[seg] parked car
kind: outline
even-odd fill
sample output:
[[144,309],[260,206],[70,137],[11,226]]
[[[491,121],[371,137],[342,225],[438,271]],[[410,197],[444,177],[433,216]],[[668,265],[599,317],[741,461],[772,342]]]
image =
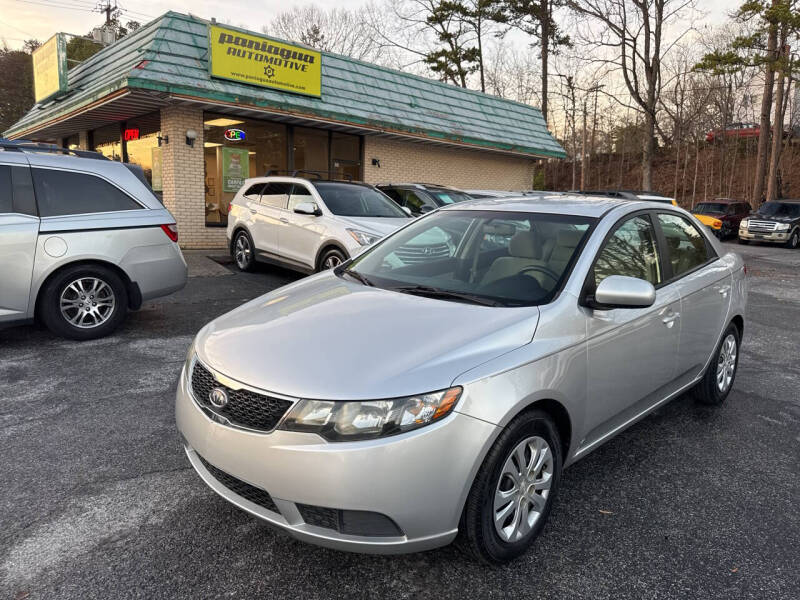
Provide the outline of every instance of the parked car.
[[[562,470],[671,399],[691,389],[701,402],[719,406],[728,396],[736,374],[745,310],[746,290],[743,260],[723,247],[684,210],[603,198],[481,200],[444,208],[420,218],[335,269],[310,277],[251,301],[203,327],[189,349],[176,392],[176,420],[190,462],[207,485],[230,502],[305,541],[349,551],[385,553],[420,551],[452,542],[458,535],[463,546],[481,560],[500,564],[523,553],[542,530],[560,486]],[[405,246],[442,230],[461,232],[450,253],[407,265],[392,260]]]
[[586,190],[582,191],[576,191],[572,193],[593,196],[602,196],[629,200],[640,201],[656,202],[678,206],[676,200],[670,197],[647,191],[623,190]]
[[469,195],[460,190],[441,185],[417,183],[388,183],[386,184],[378,184],[377,187],[395,201],[399,206],[407,208],[413,216],[418,216],[437,209],[437,208],[472,199]]
[[294,177],[269,176],[247,179],[229,206],[227,235],[230,252],[238,268],[244,271],[252,270],[258,261],[277,264],[303,272],[313,272],[336,267],[362,249],[410,221],[410,214],[400,208],[387,196],[372,186],[361,183],[333,181],[315,181]]
[[748,203],[726,198],[719,198],[712,201],[699,202],[691,212],[698,220],[709,228],[719,239],[725,239],[738,233],[740,221],[753,211]]
[[717,129],[709,131],[706,135],[706,142],[717,142],[727,138],[756,138],[759,136],[760,128],[759,124],[747,122],[737,122],[730,124],[723,129]]
[[784,244],[788,248],[795,249],[800,246],[800,199],[768,201],[760,206],[756,213],[741,220],[739,228],[739,243],[744,244],[754,241]]
[[80,340],[94,339],[110,334],[124,321],[128,309],[138,309],[143,302],[181,289],[187,281],[187,267],[177,243],[178,234],[174,219],[144,182],[127,165],[108,160],[98,154],[82,152],[78,155],[70,151],[46,146],[0,142],[0,317],[0,326],[30,322],[37,319],[58,336]]

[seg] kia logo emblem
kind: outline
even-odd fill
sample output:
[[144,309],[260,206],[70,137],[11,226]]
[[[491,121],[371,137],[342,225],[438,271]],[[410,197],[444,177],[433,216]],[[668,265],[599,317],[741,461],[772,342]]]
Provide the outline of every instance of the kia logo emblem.
[[212,389],[209,393],[209,400],[212,405],[217,408],[222,408],[226,406],[228,402],[228,396],[225,390],[221,388],[217,387]]

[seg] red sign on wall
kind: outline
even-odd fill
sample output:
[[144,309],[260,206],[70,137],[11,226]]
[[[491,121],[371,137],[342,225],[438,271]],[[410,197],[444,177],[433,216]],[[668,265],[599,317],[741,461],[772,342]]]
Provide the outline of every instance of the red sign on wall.
[[140,136],[140,130],[137,128],[129,128],[124,130],[123,135],[123,140],[128,141],[138,140]]

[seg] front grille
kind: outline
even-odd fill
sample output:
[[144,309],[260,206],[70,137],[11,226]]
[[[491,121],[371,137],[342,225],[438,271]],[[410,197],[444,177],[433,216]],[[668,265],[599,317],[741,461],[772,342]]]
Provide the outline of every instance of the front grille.
[[748,232],[773,232],[776,230],[777,224],[776,222],[750,219],[748,223]]
[[320,527],[336,530],[340,529],[338,510],[329,508],[302,504],[297,503],[297,507],[304,521],[308,524]]
[[[274,428],[293,403],[289,401],[261,394],[245,389],[234,390],[216,381],[211,372],[198,362],[195,362],[191,379],[192,390],[196,402],[206,411],[222,417],[232,425],[258,431],[268,432]],[[209,394],[215,388],[221,388],[227,393],[228,401],[224,407],[219,408],[211,404]]]
[[414,264],[446,258],[450,256],[450,246],[446,243],[442,242],[437,244],[417,245],[404,245],[395,250],[396,255],[404,264]]
[[403,535],[402,531],[393,520],[382,514],[370,511],[342,510],[297,503],[296,505],[303,519],[307,524],[337,531],[342,534],[373,537],[394,537]]
[[215,467],[206,461],[203,457],[198,454],[198,457],[204,466],[217,481],[232,492],[237,495],[272,512],[280,513],[280,512],[267,491],[247,483]]

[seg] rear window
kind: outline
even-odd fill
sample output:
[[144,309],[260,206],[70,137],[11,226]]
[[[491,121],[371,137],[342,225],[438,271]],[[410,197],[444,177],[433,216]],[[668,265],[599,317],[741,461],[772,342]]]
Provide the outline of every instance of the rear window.
[[41,217],[123,211],[141,209],[144,208],[122,191],[100,178],[89,174],[37,168],[32,170],[35,191]]

